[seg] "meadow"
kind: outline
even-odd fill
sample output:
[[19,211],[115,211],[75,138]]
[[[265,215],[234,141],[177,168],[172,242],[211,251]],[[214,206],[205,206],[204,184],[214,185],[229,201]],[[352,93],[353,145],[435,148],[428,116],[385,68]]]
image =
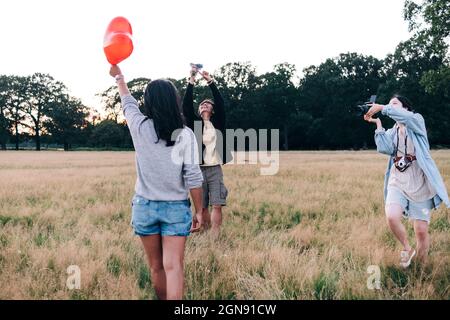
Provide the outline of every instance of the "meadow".
[[[214,241],[208,232],[191,235],[188,240],[185,259],[186,299],[450,299],[450,210],[441,206],[433,215],[430,227],[432,241],[428,263],[424,265],[413,264],[407,271],[398,266],[400,248],[385,223],[383,204],[383,178],[388,158],[373,151],[354,151],[324,152],[281,152],[280,169],[276,176],[261,176],[258,165],[224,165],[225,182],[229,190],[228,206],[224,210],[224,226],[220,238]],[[133,235],[130,225],[130,204],[135,182],[134,152],[117,152],[8,151],[0,153],[0,299],[155,299],[140,239]],[[448,187],[450,187],[450,150],[439,150],[432,153]],[[82,273],[80,290],[66,287],[67,267],[77,265]],[[368,266],[379,266],[381,290],[368,289]],[[409,225],[410,239],[414,240],[413,231]]]

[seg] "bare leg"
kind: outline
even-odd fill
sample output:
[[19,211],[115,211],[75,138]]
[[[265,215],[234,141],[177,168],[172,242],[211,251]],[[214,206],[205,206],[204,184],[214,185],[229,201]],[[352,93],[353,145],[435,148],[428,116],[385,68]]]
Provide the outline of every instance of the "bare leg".
[[159,300],[166,300],[166,275],[163,266],[162,244],[161,240],[161,236],[159,235],[153,235],[141,237],[140,238],[143,244],[144,248],[147,258],[151,273],[152,282],[153,282],[156,294]]
[[414,220],[414,227],[417,243],[417,252],[419,260],[423,263],[426,263],[429,248],[430,244],[430,239],[428,231],[428,223],[425,221],[418,220]]
[[204,226],[205,229],[209,229],[211,225],[211,216],[208,208],[203,208],[202,210]]
[[395,204],[390,204],[385,207],[386,212],[386,216],[388,224],[391,230],[394,234],[396,238],[400,241],[403,246],[405,251],[410,251],[411,249],[408,241],[406,229],[405,228],[401,221],[403,212],[403,208],[399,205]]
[[184,284],[184,269],[183,267],[186,236],[163,236],[162,245],[163,243],[163,263],[167,281],[167,300],[180,300],[183,298]]
[[220,233],[220,229],[222,224],[222,206],[220,205],[213,205],[213,209],[211,214],[212,230],[212,231],[214,238],[217,238],[218,237]]

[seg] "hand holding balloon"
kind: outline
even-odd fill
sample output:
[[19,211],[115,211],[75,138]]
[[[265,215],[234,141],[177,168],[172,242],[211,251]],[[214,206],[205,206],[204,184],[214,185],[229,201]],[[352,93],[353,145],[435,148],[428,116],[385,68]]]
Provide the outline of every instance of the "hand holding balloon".
[[[118,87],[120,97],[122,97],[126,95],[130,95],[130,92],[128,88],[127,84],[124,79],[121,69],[116,65],[112,65],[110,68],[110,72],[109,72],[112,77],[116,78],[116,82]],[[120,76],[120,78],[118,77],[116,76]]]
[[118,75],[122,75],[121,69],[116,65],[112,65],[110,69],[110,74],[112,77],[116,77]]

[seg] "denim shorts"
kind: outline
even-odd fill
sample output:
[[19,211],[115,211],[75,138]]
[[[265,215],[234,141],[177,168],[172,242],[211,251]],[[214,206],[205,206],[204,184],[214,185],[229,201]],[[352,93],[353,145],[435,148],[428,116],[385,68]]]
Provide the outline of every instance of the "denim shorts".
[[421,220],[430,223],[432,209],[436,208],[432,199],[420,202],[415,202],[408,199],[399,189],[390,187],[388,190],[386,200],[386,205],[391,204],[398,204],[403,208],[405,217],[414,220]]
[[192,217],[189,199],[173,201],[152,201],[135,194],[132,200],[132,215],[131,224],[136,235],[143,236],[154,235],[159,234],[163,236],[189,236],[192,222]]

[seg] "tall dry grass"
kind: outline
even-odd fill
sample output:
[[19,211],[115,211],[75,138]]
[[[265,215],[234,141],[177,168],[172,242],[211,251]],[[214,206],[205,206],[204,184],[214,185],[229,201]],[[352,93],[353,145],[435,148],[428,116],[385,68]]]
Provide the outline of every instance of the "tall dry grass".
[[[382,192],[386,158],[373,152],[289,152],[280,154],[280,172],[275,176],[260,176],[257,165],[228,165],[224,167],[225,181],[230,191],[228,205],[225,209],[223,232],[218,242],[212,241],[207,233],[193,235],[188,239],[185,270],[187,299],[447,299],[450,295],[450,210],[442,207],[433,213],[431,231],[432,242],[428,264],[424,266],[414,265],[406,271],[398,267],[399,246],[388,229],[384,220]],[[130,203],[135,181],[134,152],[0,152],[0,299],[151,299],[155,298],[140,241],[133,235],[130,225]],[[450,151],[434,151],[433,155],[449,187],[450,183]],[[79,265],[81,272],[81,290],[69,290],[66,286],[68,265]],[[367,285],[367,267],[376,264],[381,268],[381,290],[368,290]],[[415,239],[409,226],[410,240]]]

